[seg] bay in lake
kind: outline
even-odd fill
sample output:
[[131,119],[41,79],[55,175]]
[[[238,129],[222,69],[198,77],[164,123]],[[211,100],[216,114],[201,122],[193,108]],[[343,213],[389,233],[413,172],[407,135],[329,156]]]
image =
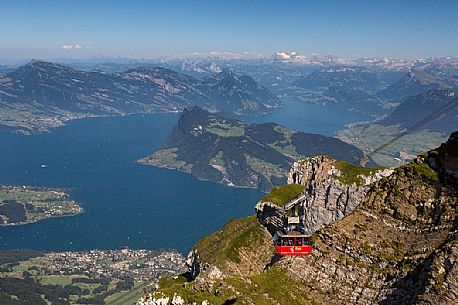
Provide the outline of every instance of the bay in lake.
[[248,116],[243,119],[249,123],[254,123],[273,122],[281,125],[295,131],[299,131],[311,133],[316,133],[329,136],[334,136],[337,131],[341,129],[346,125],[352,122],[357,122],[370,120],[370,116],[356,112],[349,112],[332,105],[313,104],[291,100],[284,100],[284,107],[277,109],[266,115],[254,116]]
[[[158,149],[178,119],[179,114],[150,114],[108,118],[95,118],[72,121],[66,126],[54,129],[48,134],[25,136],[6,134],[0,134],[0,184],[19,184],[65,188],[69,189],[71,196],[85,208],[85,213],[71,217],[49,219],[28,225],[0,228],[0,249],[26,248],[52,251],[100,249],[109,249],[122,247],[155,249],[164,248],[174,248],[184,253],[189,250],[196,241],[220,228],[227,220],[253,214],[253,207],[263,194],[256,190],[233,188],[211,182],[199,181],[188,174],[136,164],[136,160],[153,152]],[[324,107],[291,102],[269,116],[251,118],[252,122],[274,121],[296,130],[332,134],[355,117],[344,120]],[[329,120],[339,118],[338,124]]]

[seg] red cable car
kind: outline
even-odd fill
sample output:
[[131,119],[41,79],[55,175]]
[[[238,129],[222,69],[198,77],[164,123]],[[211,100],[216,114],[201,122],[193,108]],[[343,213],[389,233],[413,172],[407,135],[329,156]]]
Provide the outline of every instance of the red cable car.
[[309,234],[296,231],[288,231],[284,233],[279,231],[274,235],[275,248],[277,255],[282,256],[308,256],[312,253],[313,247],[311,241],[311,235]]

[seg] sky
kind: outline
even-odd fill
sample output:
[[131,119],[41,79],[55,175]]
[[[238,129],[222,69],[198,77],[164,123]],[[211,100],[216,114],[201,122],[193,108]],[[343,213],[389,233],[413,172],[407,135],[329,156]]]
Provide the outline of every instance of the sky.
[[153,0],[105,1],[35,0],[0,0],[0,59],[39,58],[43,59],[64,58],[122,57],[137,58],[154,58],[162,56],[180,56],[217,54],[253,57],[268,56],[277,51],[295,51],[301,54],[331,54],[347,58],[360,57],[383,57],[404,58],[442,56],[458,56],[458,1],[388,1],[367,0],[363,1],[305,1],[237,0],[229,1],[207,0],[197,1]]

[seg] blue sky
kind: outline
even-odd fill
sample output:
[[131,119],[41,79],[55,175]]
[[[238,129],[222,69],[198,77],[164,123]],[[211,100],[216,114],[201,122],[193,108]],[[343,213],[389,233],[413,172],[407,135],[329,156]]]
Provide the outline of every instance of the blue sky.
[[176,56],[197,53],[219,52],[246,53],[248,57],[260,54],[267,56],[278,50],[296,51],[306,54],[332,54],[350,58],[355,56],[402,57],[458,56],[458,1],[288,1],[237,1],[173,1],[143,1],[139,0],[121,1],[76,1],[18,0],[10,1],[0,0],[0,58],[44,58],[114,56],[141,58],[152,58],[165,55]]

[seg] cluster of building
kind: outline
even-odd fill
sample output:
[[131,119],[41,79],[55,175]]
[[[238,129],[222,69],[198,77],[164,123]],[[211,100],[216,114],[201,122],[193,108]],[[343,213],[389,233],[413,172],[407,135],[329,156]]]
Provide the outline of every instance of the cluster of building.
[[[44,219],[54,217],[71,216],[84,212],[83,208],[70,198],[70,196],[64,190],[51,188],[27,186],[23,186],[0,185],[0,207],[4,206],[0,210],[0,225],[19,225],[38,221]],[[42,165],[44,168],[46,165]]]
[[50,253],[46,255],[50,266],[47,272],[51,274],[63,274],[61,275],[78,274],[85,275],[91,278],[123,278],[128,277],[140,282],[145,281],[149,281],[163,274],[177,274],[185,271],[185,258],[179,253],[175,251],[162,251],[140,250],[122,249],[124,250],[93,250],[85,252],[70,252]]

